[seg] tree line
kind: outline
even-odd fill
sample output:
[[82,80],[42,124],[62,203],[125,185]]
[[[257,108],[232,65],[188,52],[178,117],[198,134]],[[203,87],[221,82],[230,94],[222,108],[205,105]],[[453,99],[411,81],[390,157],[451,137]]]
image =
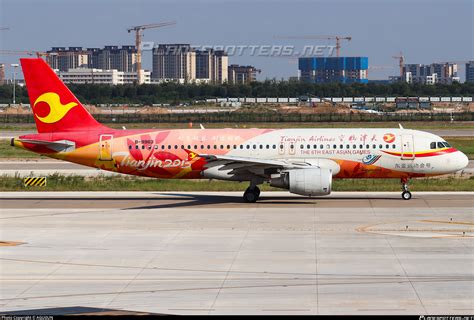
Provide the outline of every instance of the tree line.
[[[426,85],[418,84],[410,84],[402,82],[386,84],[379,83],[357,84],[343,84],[337,83],[317,84],[294,81],[278,81],[268,80],[246,84],[183,84],[173,83],[130,85],[73,84],[68,85],[72,92],[84,103],[97,104],[127,103],[150,104],[164,103],[175,104],[210,98],[243,97],[298,97],[303,95],[313,97],[346,97],[369,96],[474,96],[474,83],[462,83]],[[5,104],[12,102],[12,84],[0,86],[0,103]],[[16,85],[16,103],[29,103],[26,88]]]

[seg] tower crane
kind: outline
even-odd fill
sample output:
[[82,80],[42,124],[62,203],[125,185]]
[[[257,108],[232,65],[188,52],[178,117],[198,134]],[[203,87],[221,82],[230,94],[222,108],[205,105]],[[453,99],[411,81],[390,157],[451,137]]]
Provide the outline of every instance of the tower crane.
[[398,59],[399,63],[400,76],[402,80],[404,76],[403,68],[404,70],[405,61],[405,57],[404,57],[402,52],[400,52],[399,55],[393,56],[391,58]]
[[137,64],[136,62],[137,68],[137,83],[140,84],[141,82],[141,43],[143,35],[142,31],[146,29],[159,28],[167,26],[176,24],[176,22],[172,21],[170,22],[165,22],[153,24],[148,24],[144,25],[134,26],[128,29],[127,28],[128,33],[132,32],[133,30],[135,33],[135,42],[137,53]]
[[274,38],[281,39],[312,39],[321,39],[332,40],[336,40],[336,56],[338,57],[340,56],[341,44],[341,40],[345,40],[349,41],[353,40],[351,36],[347,36],[321,35],[322,36],[316,35],[310,35],[308,36],[274,36]]

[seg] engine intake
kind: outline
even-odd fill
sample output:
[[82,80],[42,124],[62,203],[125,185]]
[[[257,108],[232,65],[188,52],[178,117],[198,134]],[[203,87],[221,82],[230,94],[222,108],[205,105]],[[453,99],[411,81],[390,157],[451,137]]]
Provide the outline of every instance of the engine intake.
[[288,189],[291,193],[309,196],[316,196],[327,195],[331,193],[332,181],[332,175],[331,170],[323,168],[314,168],[310,169],[295,169],[273,175],[270,180],[270,185],[279,188]]

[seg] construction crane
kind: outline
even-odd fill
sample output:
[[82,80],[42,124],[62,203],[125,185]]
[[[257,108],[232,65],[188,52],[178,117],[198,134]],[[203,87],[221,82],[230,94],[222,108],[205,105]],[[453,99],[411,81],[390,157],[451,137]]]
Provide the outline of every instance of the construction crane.
[[12,55],[23,56],[25,55],[32,56],[38,53],[35,51],[27,51],[9,50],[0,50],[0,55]]
[[132,32],[133,30],[135,33],[135,42],[137,53],[137,62],[136,66],[137,70],[137,83],[140,84],[141,82],[141,64],[142,66],[141,57],[141,44],[142,38],[143,36],[142,31],[146,29],[159,28],[176,24],[176,22],[172,21],[170,22],[165,22],[153,24],[149,24],[137,26],[134,26],[128,29],[127,28],[128,33]]
[[0,55],[15,55],[20,56],[25,55],[32,56],[36,55],[39,58],[44,57],[48,57],[52,55],[63,55],[63,53],[61,52],[45,52],[33,50],[32,51],[20,50],[0,50]]
[[0,56],[5,55],[26,56],[35,56],[38,58],[44,58],[47,64],[51,67],[53,67],[50,65],[51,61],[52,60],[48,59],[48,58],[52,56],[67,56],[67,52],[46,52],[31,50],[33,51],[19,50],[0,50]]
[[405,63],[405,57],[404,57],[402,52],[399,53],[401,54],[394,56],[391,57],[399,61],[399,70],[401,79],[403,79],[404,75],[404,71],[403,71]]
[[353,40],[351,36],[337,36],[329,35],[325,36],[325,35],[320,36],[316,35],[310,35],[308,36],[274,36],[274,38],[281,39],[305,39],[310,40],[317,39],[336,40],[336,56],[338,57],[340,56],[341,44],[341,40],[345,40],[349,41]]

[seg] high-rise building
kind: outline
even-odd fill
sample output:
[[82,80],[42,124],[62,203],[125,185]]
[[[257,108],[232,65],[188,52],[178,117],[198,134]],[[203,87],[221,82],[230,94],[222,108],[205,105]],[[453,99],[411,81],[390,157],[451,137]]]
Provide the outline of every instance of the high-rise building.
[[97,62],[97,68],[107,70],[116,70],[126,72],[132,72],[136,71],[137,63],[137,52],[135,46],[125,46],[125,45],[120,48],[117,46],[106,46],[102,49],[97,50],[93,55],[95,55]]
[[228,79],[228,56],[224,51],[211,49],[201,50],[196,50],[189,44],[161,44],[153,50],[153,70],[152,77],[154,82],[167,81],[176,81],[182,83],[194,82],[219,83],[225,83]]
[[51,50],[47,51],[47,61],[50,66],[54,69],[58,69],[61,71],[66,71],[70,69],[88,67],[88,55],[86,51],[81,47],[70,47],[67,49],[64,47],[53,47]]
[[299,58],[299,64],[300,80],[302,81],[316,83],[328,83],[332,82],[345,83],[367,83],[368,59],[367,57],[306,57],[302,58]]
[[457,74],[458,70],[458,67],[456,63],[433,63],[428,65],[422,64],[405,64],[403,70],[405,76],[403,80],[409,83],[432,84],[438,83],[449,84],[456,81],[459,82],[460,80]]
[[99,54],[101,50],[100,48],[88,48],[86,49],[88,56],[88,68],[95,69],[93,68],[98,69],[99,67]]
[[228,81],[228,57],[225,51],[221,50],[218,50],[214,52],[214,57],[213,62],[214,66],[213,75],[213,79],[214,83],[223,83]]
[[[156,80],[167,80],[176,81],[183,83],[194,82],[196,78],[196,53],[189,44],[160,44],[158,47],[153,49],[153,67],[152,78]],[[206,72],[201,70],[200,73],[204,74]],[[201,63],[203,63],[204,58],[202,58]]]
[[474,61],[468,61],[470,62],[466,63],[465,68],[466,73],[466,77],[465,81],[470,83],[474,83]]
[[102,49],[98,48],[89,48],[85,49],[81,47],[53,47],[48,53],[47,59],[48,63],[53,69],[57,69],[61,71],[68,71],[69,69],[84,68],[95,68],[107,70],[116,70],[126,72],[132,72],[136,71],[136,61],[137,57],[136,48],[133,46],[123,46],[120,48],[117,46],[106,46]]
[[238,84],[247,84],[256,81],[256,73],[261,71],[252,66],[245,66],[237,65],[233,64],[228,67],[228,79],[229,83]]
[[228,58],[227,54],[223,51],[215,51],[212,49],[205,50],[195,50],[196,68],[196,79],[212,83],[225,83],[228,79]]
[[196,78],[203,79],[209,79],[209,82],[212,77],[213,61],[213,50],[211,49],[207,49],[209,50],[196,51]]
[[0,85],[4,85],[5,83],[5,65],[1,63],[0,64]]

